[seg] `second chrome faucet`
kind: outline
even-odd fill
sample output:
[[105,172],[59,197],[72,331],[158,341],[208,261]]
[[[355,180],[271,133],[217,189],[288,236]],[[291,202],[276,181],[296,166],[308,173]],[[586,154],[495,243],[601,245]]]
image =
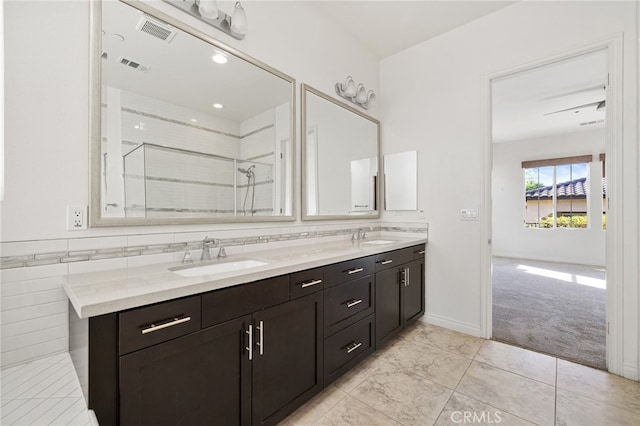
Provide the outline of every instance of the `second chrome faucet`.
[[[211,256],[210,249],[212,247],[219,247],[220,245],[220,239],[210,238],[208,236],[203,239],[203,243],[202,252],[200,260],[201,261],[211,260]],[[224,247],[220,247],[217,255],[218,259],[227,257],[227,255]]]

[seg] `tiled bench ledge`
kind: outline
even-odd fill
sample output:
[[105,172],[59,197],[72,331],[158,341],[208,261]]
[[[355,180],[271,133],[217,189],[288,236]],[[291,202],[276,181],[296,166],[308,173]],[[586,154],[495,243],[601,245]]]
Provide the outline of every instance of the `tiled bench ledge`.
[[63,353],[32,362],[16,365],[3,369],[0,374],[1,392],[1,418],[0,423],[5,426],[12,425],[73,425],[94,426],[99,424],[93,412],[88,409],[74,368],[69,353]]

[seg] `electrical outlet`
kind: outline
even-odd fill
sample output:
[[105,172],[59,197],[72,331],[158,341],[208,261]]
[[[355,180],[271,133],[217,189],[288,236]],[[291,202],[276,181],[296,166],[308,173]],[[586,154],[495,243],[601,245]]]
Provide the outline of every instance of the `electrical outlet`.
[[67,206],[67,230],[73,231],[78,230],[87,230],[87,210],[86,206]]

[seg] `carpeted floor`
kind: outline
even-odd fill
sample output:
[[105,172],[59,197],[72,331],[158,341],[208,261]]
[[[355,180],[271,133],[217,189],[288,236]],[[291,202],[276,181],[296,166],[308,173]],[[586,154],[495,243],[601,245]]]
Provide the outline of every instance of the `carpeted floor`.
[[494,257],[493,264],[493,339],[597,368],[606,369],[605,329],[606,319],[606,293],[605,286],[606,274],[603,268],[578,265]]

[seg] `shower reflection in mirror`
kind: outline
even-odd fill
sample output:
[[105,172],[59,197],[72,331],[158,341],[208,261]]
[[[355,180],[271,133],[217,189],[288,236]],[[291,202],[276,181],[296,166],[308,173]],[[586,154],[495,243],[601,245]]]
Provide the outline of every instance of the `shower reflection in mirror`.
[[272,215],[274,208],[274,166],[271,162],[244,160],[188,150],[157,145],[149,143],[141,143],[124,155],[124,211],[127,217],[170,217],[187,213],[194,217],[215,215],[222,216],[226,215],[239,216]]

